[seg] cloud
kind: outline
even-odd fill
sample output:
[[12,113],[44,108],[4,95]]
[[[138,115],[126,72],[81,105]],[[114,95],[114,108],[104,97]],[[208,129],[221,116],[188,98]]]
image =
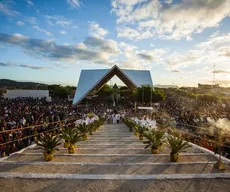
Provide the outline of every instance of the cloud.
[[[20,34],[16,34],[10,35],[0,33],[0,42],[8,44],[14,46],[20,47],[25,53],[35,57],[41,57],[53,60],[61,61],[74,62],[82,61],[97,62],[103,64],[109,64],[110,57],[115,55],[118,53],[114,53],[116,50],[115,41],[111,40],[105,40],[105,42],[95,40],[95,42],[88,40],[88,44],[92,49],[85,48],[81,48],[76,46],[71,45],[65,46],[67,45],[59,45],[54,42],[55,41],[47,40],[35,39],[26,37]],[[101,50],[107,48],[106,52]]]
[[48,20],[47,19],[47,23],[52,26],[56,26],[55,25],[52,21]]
[[[125,37],[131,39],[147,39],[151,37],[157,37],[161,39],[173,39],[177,40],[183,38],[187,38],[191,37],[195,33],[201,33],[205,29],[218,27],[223,20],[230,15],[230,0],[186,0],[176,1],[175,3],[171,3],[171,1],[163,1],[157,0],[151,1],[139,0],[141,1],[135,0],[131,1],[131,0],[126,1],[122,0],[113,0],[111,13],[117,15],[118,33],[118,37]],[[148,33],[140,38],[138,38],[140,34],[144,33]],[[131,33],[130,37],[126,34]]]
[[186,39],[188,42],[192,41],[193,39],[189,36],[187,36]]
[[54,61],[60,61],[78,63],[82,61],[87,63],[102,64],[106,65],[111,66],[116,64],[122,67],[128,68],[143,69],[151,69],[152,65],[155,65],[160,63],[167,50],[162,49],[158,49],[142,50],[135,46],[122,42],[118,43],[112,39],[108,39],[93,37],[88,37],[82,42],[75,45],[66,44],[62,45],[58,45],[52,40],[48,40],[36,39],[27,37],[20,34],[15,34],[11,35],[7,34],[0,34],[0,43],[10,45],[15,47],[19,47],[23,52],[29,55],[38,59],[43,58],[48,59]]
[[72,25],[72,21],[63,21],[59,20],[55,22],[57,23],[56,24],[63,26],[61,27],[66,27],[70,25],[71,23]]
[[168,68],[167,69],[168,71],[178,73],[182,71],[178,69]]
[[103,37],[107,35],[108,34],[108,30],[102,28],[98,26],[100,25],[98,24],[94,21],[87,22],[89,23],[89,34],[90,36],[99,37]]
[[63,30],[62,31],[61,29],[60,34],[65,35],[67,34],[67,32]]
[[223,70],[216,70],[217,73],[228,73],[228,71],[224,69],[227,68],[229,63],[230,53],[230,33],[228,34],[221,34],[217,33],[213,35],[212,35],[205,41],[196,44],[193,49],[190,49],[187,53],[181,54],[176,52],[167,56],[165,59],[165,61],[169,67],[169,68],[174,67],[172,68],[177,69],[191,65],[197,65],[200,67],[204,66],[208,66],[210,67],[206,67],[204,71],[208,72],[209,73],[213,73],[213,65],[215,62],[218,68],[223,67]]
[[54,25],[53,21],[54,22],[58,25],[62,26],[63,28],[68,27],[74,22],[71,20],[69,20],[62,16],[52,15],[47,15],[43,16],[47,19],[48,24],[53,25]]
[[27,19],[29,23],[34,25],[37,24],[37,19],[34,17],[28,17],[28,19]]
[[145,53],[140,53],[136,55],[140,56],[139,57],[145,60],[147,60],[152,61],[153,59],[154,58],[150,55],[144,54]]
[[0,67],[18,67],[27,68],[35,70],[44,70],[51,69],[51,67],[47,67],[35,66],[31,65],[21,64],[8,63],[0,62]]
[[68,5],[72,8],[75,9],[79,8],[80,7],[80,3],[79,0],[66,0]]
[[83,42],[86,46],[90,47],[95,48],[99,51],[103,51],[111,54],[118,54],[119,52],[119,50],[117,42],[111,39],[105,39],[94,37],[87,37],[85,41]]
[[28,5],[33,6],[34,6],[34,3],[32,1],[28,0],[27,1]]
[[21,21],[17,21],[16,24],[20,26],[24,26],[25,24],[25,23]]
[[223,73],[230,74],[230,71],[228,70],[215,70],[212,72],[217,73]]
[[173,0],[165,0],[165,3],[170,4],[171,4]]
[[146,61],[150,61],[149,62],[156,60],[154,61],[159,60],[160,60],[161,56],[163,56],[166,52],[166,50],[162,49],[155,49],[153,50],[146,50],[138,51],[136,52],[138,57]]
[[41,28],[37,26],[35,26],[31,27],[41,32],[46,34],[48,36],[53,36],[53,34],[51,32],[47,31],[46,30]]
[[20,13],[14,10],[9,9],[7,5],[2,3],[1,1],[0,4],[0,13],[1,11],[4,15],[11,16],[16,16],[20,15]]

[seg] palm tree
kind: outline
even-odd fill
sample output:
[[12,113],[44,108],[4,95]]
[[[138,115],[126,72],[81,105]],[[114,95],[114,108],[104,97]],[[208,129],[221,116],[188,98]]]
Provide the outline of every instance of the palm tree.
[[73,130],[73,127],[64,127],[61,129],[61,133],[60,136],[63,140],[64,138],[64,148],[68,148],[69,146],[69,133],[72,128]]
[[151,130],[149,131],[145,131],[144,133],[144,137],[145,137],[149,140],[145,142],[142,143],[147,144],[145,148],[145,149],[149,147],[151,147],[151,149],[153,154],[157,154],[159,149],[163,144],[165,141],[165,135],[164,131],[155,130]]
[[147,127],[143,126],[138,124],[137,126],[137,130],[139,134],[139,140],[143,140],[143,136],[145,131],[147,131]]
[[43,153],[46,161],[51,161],[53,158],[53,154],[60,149],[57,148],[58,145],[61,145],[61,143],[59,143],[61,139],[58,135],[54,136],[48,134],[44,136],[40,136],[42,137],[38,138],[38,142],[37,145],[41,147],[36,148],[39,149],[45,150],[44,151]]
[[81,124],[79,124],[77,128],[82,135],[83,139],[83,140],[87,140],[88,139],[87,134],[89,131],[89,127],[88,124],[87,126],[85,122]]
[[177,162],[179,157],[179,152],[181,152],[186,149],[190,147],[191,147],[187,141],[183,141],[183,139],[179,137],[171,136],[170,135],[167,139],[166,146],[170,148],[171,150],[170,157],[170,161],[175,162]]
[[133,127],[134,127],[134,135],[137,136],[138,136],[139,132],[138,134],[138,124],[135,123]]
[[96,126],[96,122],[95,121],[93,122],[89,124],[88,123],[89,135],[93,135],[93,131],[95,131]]
[[83,135],[79,133],[78,129],[74,128],[75,129],[71,129],[69,132],[68,138],[69,142],[68,152],[71,154],[73,154],[75,151],[77,141],[78,142],[83,140],[82,135],[83,137]]

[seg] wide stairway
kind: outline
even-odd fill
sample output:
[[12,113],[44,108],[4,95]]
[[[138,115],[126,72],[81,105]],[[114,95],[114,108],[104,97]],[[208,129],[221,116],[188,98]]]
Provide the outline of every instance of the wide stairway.
[[0,191],[58,191],[155,191],[229,191],[230,172],[229,163],[226,161],[226,170],[222,172],[212,167],[218,159],[213,155],[208,153],[194,145],[180,154],[180,161],[177,163],[170,163],[169,156],[170,151],[167,147],[163,147],[156,155],[151,154],[150,149],[144,149],[145,145],[143,141],[139,141],[137,136],[133,135],[124,124],[112,125],[105,124],[96,132],[85,141],[78,142],[75,154],[68,154],[68,151],[61,144],[60,151],[56,152],[54,160],[46,163],[41,150],[35,150],[36,146],[29,147],[24,150],[12,155],[4,160],[0,160]]

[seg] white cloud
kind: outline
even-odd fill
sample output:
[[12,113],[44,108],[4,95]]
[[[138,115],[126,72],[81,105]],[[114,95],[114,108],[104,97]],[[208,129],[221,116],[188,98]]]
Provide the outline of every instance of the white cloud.
[[20,26],[24,26],[25,24],[25,23],[21,21],[17,21],[16,24]]
[[28,0],[27,1],[28,5],[33,6],[34,6],[34,3],[32,1]]
[[63,21],[59,20],[55,22],[57,23],[56,24],[63,26],[61,27],[66,27],[70,25],[71,23],[72,25],[72,21]]
[[89,24],[89,34],[90,36],[99,37],[103,37],[107,35],[108,34],[108,30],[104,29],[98,26],[100,25],[98,24],[94,21],[90,21]]
[[[204,29],[209,28],[218,27],[222,20],[230,15],[230,0],[182,0],[175,3],[167,4],[167,5],[162,1],[158,0],[152,1],[134,1],[114,0],[112,3],[112,8],[111,12],[117,16],[118,32],[118,37],[124,37],[132,39],[140,36],[139,34],[148,31],[148,34],[139,39],[149,38],[153,36],[163,39],[175,39],[177,40],[182,38],[191,37],[193,33],[201,33]],[[127,30],[123,30],[128,26],[129,31],[136,31],[134,36],[129,37],[127,35]]]
[[53,34],[51,32],[47,31],[46,30],[41,28],[37,26],[35,26],[31,27],[41,32],[46,34],[48,36],[53,36]]
[[189,36],[187,36],[186,39],[188,42],[192,41],[193,39]]
[[171,4],[173,0],[165,0],[165,3],[170,4]]
[[230,32],[229,34],[217,35],[219,34],[211,35],[211,36],[207,41],[201,42],[195,45],[194,49],[189,50],[188,52],[184,54],[174,53],[168,56],[165,60],[169,68],[178,69],[189,66],[190,65],[196,65],[200,67],[205,66],[206,66],[204,71],[208,72],[208,73],[212,72],[213,64],[216,63],[216,64],[219,69],[220,70],[216,70],[216,73],[227,73],[230,69],[229,65],[230,57]]
[[80,3],[79,0],[66,0],[68,4],[69,4],[71,8],[75,8],[76,9],[80,7]]
[[69,20],[62,16],[52,15],[47,15],[43,16],[47,19],[48,24],[53,25],[54,25],[53,21],[54,22],[58,25],[62,26],[63,28],[68,27],[74,22],[71,20]]
[[67,34],[67,32],[63,30],[62,31],[61,29],[60,34],[65,35]]
[[27,19],[29,23],[34,25],[37,24],[37,19],[34,17],[28,17],[28,19]]
[[168,71],[177,73],[181,72],[181,70],[172,68],[166,68]]
[[47,19],[47,23],[52,26],[56,26],[55,25],[52,21],[48,20]]
[[7,5],[0,2],[0,12],[1,12],[6,15],[9,16],[16,16],[20,15],[20,13],[14,10],[9,9]]

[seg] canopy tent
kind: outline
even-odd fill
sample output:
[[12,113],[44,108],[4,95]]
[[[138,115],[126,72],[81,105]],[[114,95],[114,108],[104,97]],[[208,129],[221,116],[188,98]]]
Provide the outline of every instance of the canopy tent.
[[152,79],[151,76],[150,71],[144,70],[131,70],[121,69],[117,66],[115,65],[110,69],[106,69],[86,70],[82,70],[80,76],[75,94],[73,102],[73,105],[76,105],[80,103],[87,96],[92,96],[96,94],[114,75],[117,75],[131,90],[135,90],[137,87],[141,87],[143,85],[151,85],[149,86],[153,87]]

